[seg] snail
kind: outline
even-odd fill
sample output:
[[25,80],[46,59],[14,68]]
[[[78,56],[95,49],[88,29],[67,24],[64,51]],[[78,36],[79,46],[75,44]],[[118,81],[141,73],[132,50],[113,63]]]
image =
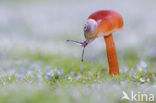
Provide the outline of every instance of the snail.
[[84,53],[85,47],[95,39],[99,37],[103,36],[106,44],[107,58],[108,58],[109,70],[110,75],[119,75],[119,66],[117,58],[117,55],[112,33],[118,31],[122,30],[124,25],[122,16],[117,12],[112,10],[99,10],[90,15],[87,20],[84,26],[84,36],[86,40],[82,42],[80,42],[72,40],[67,40],[68,42],[72,42],[78,44],[79,44],[83,47],[82,52],[82,56],[81,61],[83,61],[84,55]]

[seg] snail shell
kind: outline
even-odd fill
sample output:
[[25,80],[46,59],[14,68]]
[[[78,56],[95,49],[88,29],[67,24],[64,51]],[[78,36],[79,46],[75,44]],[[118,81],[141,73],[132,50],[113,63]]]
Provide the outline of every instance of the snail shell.
[[92,19],[88,19],[84,26],[84,35],[87,40],[94,39],[97,37],[97,30],[98,32],[97,28],[98,30],[98,25],[96,21]]

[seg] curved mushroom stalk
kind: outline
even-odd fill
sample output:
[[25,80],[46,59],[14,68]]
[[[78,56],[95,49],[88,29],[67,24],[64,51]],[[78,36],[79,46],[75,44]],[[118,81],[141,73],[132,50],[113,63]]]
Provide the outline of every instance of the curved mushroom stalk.
[[118,75],[119,73],[119,67],[118,63],[116,50],[115,45],[112,34],[111,34],[107,36],[104,36],[104,38],[106,45],[107,56],[108,60],[109,68],[109,72],[111,76]]

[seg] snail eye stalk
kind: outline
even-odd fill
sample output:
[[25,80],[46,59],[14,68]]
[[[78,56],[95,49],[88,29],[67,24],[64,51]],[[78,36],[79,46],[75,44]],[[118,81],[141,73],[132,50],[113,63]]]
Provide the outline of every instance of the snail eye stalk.
[[71,42],[82,45],[84,43],[82,42],[71,40],[67,40],[67,42]]
[[82,42],[71,40],[67,40],[67,42],[72,42],[80,45],[84,48],[82,48],[81,60],[83,63],[84,58],[84,54],[85,48],[88,44],[89,43],[86,39],[84,42]]
[[82,50],[81,61],[82,63],[84,60],[84,55],[85,47],[83,47]]

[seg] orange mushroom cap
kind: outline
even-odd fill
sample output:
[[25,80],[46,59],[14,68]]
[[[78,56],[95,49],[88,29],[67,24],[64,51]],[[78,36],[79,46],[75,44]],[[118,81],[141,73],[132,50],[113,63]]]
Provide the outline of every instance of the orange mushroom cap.
[[98,11],[92,14],[88,17],[88,19],[92,19],[96,21],[98,24],[99,22],[98,27],[98,31],[97,36],[107,36],[113,32],[121,30],[123,27],[123,20],[122,16],[118,13],[114,11],[110,10],[101,10],[99,11]]

